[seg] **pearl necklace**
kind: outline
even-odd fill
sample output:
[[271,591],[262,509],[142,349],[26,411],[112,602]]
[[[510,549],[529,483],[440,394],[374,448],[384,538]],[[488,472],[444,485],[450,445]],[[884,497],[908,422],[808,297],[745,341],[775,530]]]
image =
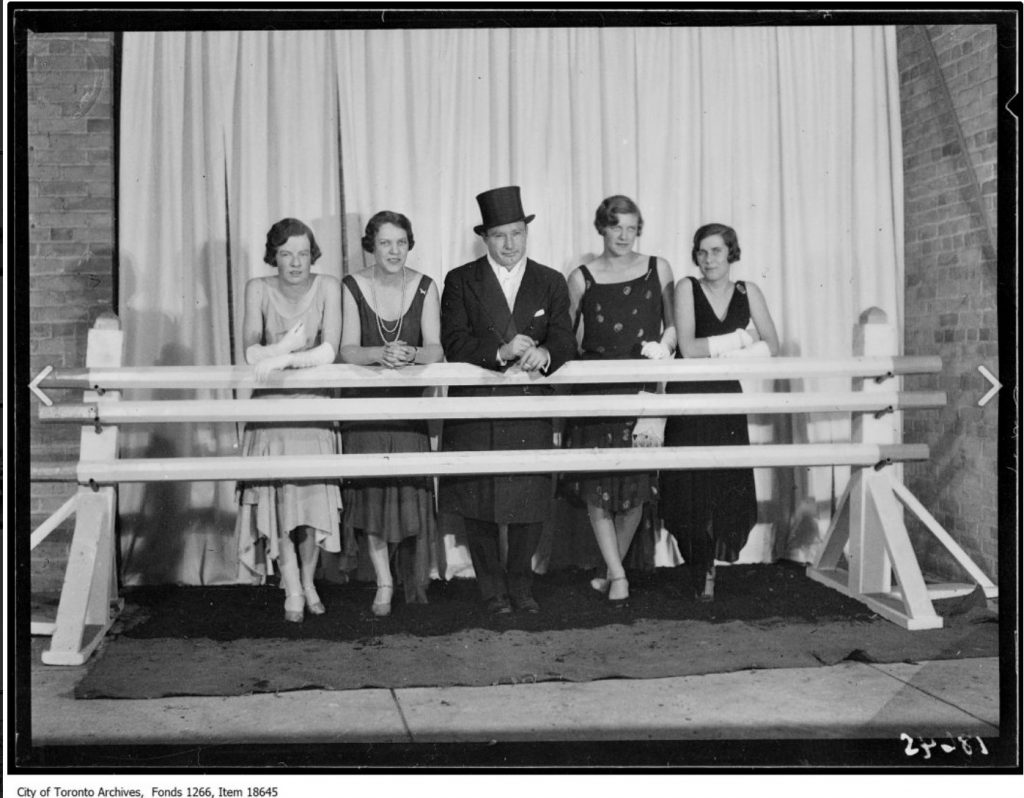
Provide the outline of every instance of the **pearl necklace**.
[[[404,319],[404,314],[406,291],[405,265],[403,264],[401,275],[402,281],[401,301],[398,320],[389,328],[377,311],[379,307],[375,289],[377,278],[376,267],[370,283],[373,302],[375,319],[378,331],[382,340],[385,344],[394,342],[400,339],[401,329]],[[395,335],[392,339],[388,340],[388,335]]]

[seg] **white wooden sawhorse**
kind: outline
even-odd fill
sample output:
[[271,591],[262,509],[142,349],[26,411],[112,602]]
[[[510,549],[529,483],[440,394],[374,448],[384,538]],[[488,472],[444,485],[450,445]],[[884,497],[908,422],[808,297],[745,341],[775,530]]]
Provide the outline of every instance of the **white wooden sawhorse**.
[[[809,577],[865,604],[878,614],[910,630],[942,628],[943,620],[935,611],[932,600],[970,593],[980,585],[988,599],[997,597],[998,589],[938,522],[888,469],[861,468],[854,471],[838,503],[817,561],[806,570]],[[914,513],[966,571],[976,584],[926,584],[903,519],[903,507]],[[855,335],[854,354],[861,357],[897,352],[895,332],[880,309],[873,308],[863,313]],[[854,442],[884,445],[900,439],[892,416],[855,416],[853,434]],[[887,390],[879,380],[861,379],[859,388],[866,393]],[[841,568],[841,559],[845,553],[847,568]]]

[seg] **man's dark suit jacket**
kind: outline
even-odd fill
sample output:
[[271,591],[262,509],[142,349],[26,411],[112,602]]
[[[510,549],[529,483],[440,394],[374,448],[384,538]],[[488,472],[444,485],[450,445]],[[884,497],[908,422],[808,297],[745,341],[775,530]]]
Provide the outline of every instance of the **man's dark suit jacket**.
[[[551,374],[576,355],[577,343],[571,327],[567,284],[561,273],[528,259],[512,313],[486,256],[453,270],[446,277],[441,306],[441,338],[447,361],[471,363],[486,369],[504,371],[497,358],[498,347],[519,333],[529,335],[550,352],[551,360],[547,373]],[[441,478],[439,494],[439,509],[465,517],[498,523],[524,523],[542,521],[550,514],[551,474],[530,474]],[[488,450],[497,452],[524,449],[552,449],[553,427],[551,419],[446,420],[442,437],[443,451]],[[552,387],[529,383],[498,387],[450,387],[449,396],[540,395],[552,393]]]

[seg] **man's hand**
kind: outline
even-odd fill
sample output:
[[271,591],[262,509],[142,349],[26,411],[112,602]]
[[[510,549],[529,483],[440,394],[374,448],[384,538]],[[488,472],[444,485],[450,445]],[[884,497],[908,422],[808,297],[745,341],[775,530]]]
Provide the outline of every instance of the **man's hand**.
[[532,372],[546,367],[550,361],[550,354],[545,347],[532,346],[521,356],[518,364],[522,371],[527,372]]
[[521,334],[517,334],[508,342],[502,345],[498,350],[498,354],[501,359],[506,362],[510,362],[519,358],[530,349],[536,346],[535,341],[527,335]]

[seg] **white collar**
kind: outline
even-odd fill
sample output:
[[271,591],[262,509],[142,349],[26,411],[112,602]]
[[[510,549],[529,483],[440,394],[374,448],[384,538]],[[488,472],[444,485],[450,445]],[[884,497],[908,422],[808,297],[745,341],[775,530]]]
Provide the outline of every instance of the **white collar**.
[[488,262],[495,274],[501,281],[502,277],[502,272],[506,274],[505,279],[511,278],[523,269],[527,258],[525,254],[511,269],[507,269],[503,266],[495,261],[488,251],[486,258]]

